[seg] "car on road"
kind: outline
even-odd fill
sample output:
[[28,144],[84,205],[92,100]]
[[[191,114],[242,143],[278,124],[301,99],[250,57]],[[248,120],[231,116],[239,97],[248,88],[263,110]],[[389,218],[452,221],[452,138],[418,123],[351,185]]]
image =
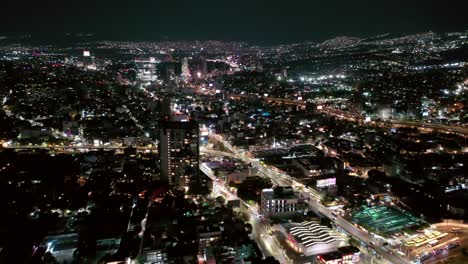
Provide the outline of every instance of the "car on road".
[[435,250],[431,253],[434,255],[438,255],[440,254],[445,250],[441,248],[440,248]]
[[429,260],[432,256],[432,254],[424,254],[419,257],[419,261],[422,262]]
[[458,247],[459,246],[461,245],[457,242],[453,242],[449,244],[446,246],[446,249],[453,249]]

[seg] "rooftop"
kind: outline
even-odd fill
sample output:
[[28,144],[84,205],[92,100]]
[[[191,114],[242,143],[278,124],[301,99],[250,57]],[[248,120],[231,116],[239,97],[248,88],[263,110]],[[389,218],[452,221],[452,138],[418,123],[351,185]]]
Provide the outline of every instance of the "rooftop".
[[262,195],[267,196],[271,196],[268,198],[273,199],[292,199],[296,198],[296,195],[293,190],[291,186],[285,187],[278,186],[274,188],[263,189],[262,191]]
[[300,223],[288,223],[282,224],[285,228],[294,238],[298,242],[302,244],[306,248],[314,246],[318,244],[327,244],[332,243],[338,241],[344,241],[344,239],[337,234],[335,234],[330,228],[321,225],[316,222],[312,221],[307,221]]

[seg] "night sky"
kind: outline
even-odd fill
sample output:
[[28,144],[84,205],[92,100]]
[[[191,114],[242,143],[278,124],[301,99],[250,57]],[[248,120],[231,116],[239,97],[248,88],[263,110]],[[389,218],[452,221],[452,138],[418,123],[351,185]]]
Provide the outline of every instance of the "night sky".
[[467,0],[330,0],[326,1],[308,0],[216,0],[93,0],[4,0],[0,12],[0,33],[7,34],[14,33],[28,33],[39,37],[61,36],[65,33],[95,33],[99,38],[123,40],[189,40],[198,39],[239,40],[257,42],[288,42],[308,40],[317,41],[342,35],[363,37],[386,33],[403,34],[430,31],[442,32],[453,31],[463,31],[468,29]]

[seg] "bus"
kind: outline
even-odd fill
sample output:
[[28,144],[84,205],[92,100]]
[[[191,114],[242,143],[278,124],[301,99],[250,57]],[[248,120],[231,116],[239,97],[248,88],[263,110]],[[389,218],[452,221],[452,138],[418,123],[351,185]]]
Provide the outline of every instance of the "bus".
[[437,240],[432,240],[428,242],[428,245],[431,247],[433,247],[438,244],[439,241]]

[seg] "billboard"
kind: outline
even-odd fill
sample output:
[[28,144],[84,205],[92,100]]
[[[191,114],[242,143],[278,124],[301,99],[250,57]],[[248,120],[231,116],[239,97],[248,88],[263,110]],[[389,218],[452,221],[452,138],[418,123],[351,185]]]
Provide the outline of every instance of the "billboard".
[[316,187],[320,187],[318,188],[332,186],[336,185],[336,178],[326,178],[328,179],[323,179],[317,180]]

